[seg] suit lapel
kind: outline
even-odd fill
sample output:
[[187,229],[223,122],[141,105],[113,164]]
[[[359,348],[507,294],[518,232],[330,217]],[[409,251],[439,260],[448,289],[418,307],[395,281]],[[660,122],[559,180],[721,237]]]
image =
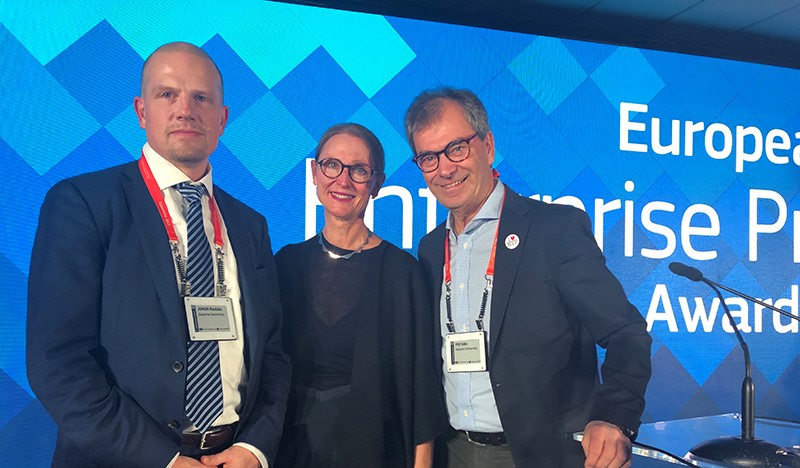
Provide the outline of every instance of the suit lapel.
[[444,257],[444,245],[446,230],[443,222],[435,230],[431,232],[431,248],[424,254],[431,265],[432,273],[434,306],[435,316],[435,329],[437,337],[441,336],[441,299],[444,274],[443,275]]
[[128,202],[133,223],[137,228],[142,247],[143,256],[156,290],[159,299],[166,314],[168,321],[172,326],[176,335],[186,338],[187,333],[182,303],[179,295],[173,259],[166,230],[156,208],[155,204],[146,188],[144,181],[135,162],[124,167],[123,172],[126,177],[122,185],[122,189]]
[[[214,189],[215,200],[219,208],[221,216],[224,221],[231,249],[234,253],[237,263],[238,279],[241,297],[241,307],[243,324],[245,353],[247,357],[246,363],[254,362],[252,352],[256,348],[249,338],[256,338],[259,334],[255,332],[260,329],[257,323],[257,318],[255,314],[249,313],[248,306],[254,303],[251,293],[251,287],[256,287],[250,283],[251,275],[245,273],[254,269],[253,260],[257,258],[256,254],[252,247],[252,243],[247,236],[247,230],[240,212],[230,196],[215,184]],[[251,335],[247,336],[250,330]]]
[[[506,313],[507,306],[514,284],[530,226],[529,222],[523,215],[529,209],[522,198],[506,186],[506,195],[499,226],[496,255],[495,272],[491,301],[490,334],[490,347],[489,351],[490,359],[494,356],[494,352]],[[506,247],[506,240],[508,236],[513,234],[519,237],[519,244],[513,249]]]
[[[231,196],[222,190],[215,184],[214,188],[215,200],[218,206],[226,228],[228,238],[237,260],[237,264],[242,267],[253,268],[250,262],[254,259],[254,253],[250,247],[251,246],[246,236],[246,228],[239,212],[233,202]],[[240,277],[240,282],[244,279]]]

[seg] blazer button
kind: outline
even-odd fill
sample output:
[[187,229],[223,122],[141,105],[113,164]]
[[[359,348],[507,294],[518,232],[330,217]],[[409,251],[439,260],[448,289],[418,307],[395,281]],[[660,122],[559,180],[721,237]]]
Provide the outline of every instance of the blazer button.
[[178,361],[174,361],[171,365],[171,369],[176,373],[180,373],[183,369],[184,367],[182,362]]
[[175,420],[171,420],[167,421],[167,426],[172,429],[176,429],[180,427],[180,424]]

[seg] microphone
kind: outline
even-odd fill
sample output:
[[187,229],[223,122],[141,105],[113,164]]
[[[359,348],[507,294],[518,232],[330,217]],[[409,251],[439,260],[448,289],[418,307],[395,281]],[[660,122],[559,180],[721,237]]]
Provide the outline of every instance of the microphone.
[[697,282],[703,280],[704,278],[701,272],[697,269],[678,262],[673,262],[669,264],[669,268],[673,273],[691,280],[692,281]]
[[704,282],[715,291],[726,315],[731,324],[744,355],[745,375],[742,385],[742,437],[720,438],[700,443],[689,451],[688,457],[691,461],[721,463],[725,466],[763,466],[767,467],[796,466],[800,465],[800,456],[774,444],[755,438],[754,433],[755,418],[754,385],[751,375],[751,368],[749,348],[743,338],[718,287],[757,304],[797,320],[799,317],[764,302],[705,278],[700,270],[678,262],[669,263],[669,269],[675,274],[696,282]]

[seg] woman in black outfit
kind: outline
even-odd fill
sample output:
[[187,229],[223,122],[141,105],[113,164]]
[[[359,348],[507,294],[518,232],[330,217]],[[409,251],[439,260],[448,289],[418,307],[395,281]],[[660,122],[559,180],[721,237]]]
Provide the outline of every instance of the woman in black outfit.
[[373,133],[361,125],[349,123],[330,127],[320,139],[311,168],[318,197],[324,209],[325,226],[319,234],[304,242],[283,247],[276,255],[284,310],[284,343],[293,363],[293,388],[276,467],[430,467],[432,454],[432,440],[447,427],[440,384],[436,379],[432,307],[421,267],[411,255],[381,239],[367,228],[363,219],[370,196],[376,197],[384,179],[384,150]]

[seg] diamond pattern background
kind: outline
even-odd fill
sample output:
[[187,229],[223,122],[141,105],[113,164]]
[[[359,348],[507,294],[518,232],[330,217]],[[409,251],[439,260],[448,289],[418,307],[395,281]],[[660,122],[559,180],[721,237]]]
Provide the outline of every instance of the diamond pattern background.
[[[0,114],[0,158],[5,196],[0,204],[0,280],[0,339],[0,456],[8,466],[48,466],[56,427],[29,389],[24,365],[25,297],[29,259],[39,206],[48,188],[62,178],[136,159],[144,139],[132,108],[144,59],[161,43],[183,39],[199,44],[214,57],[224,76],[230,123],[212,160],[218,183],[268,217],[274,248],[302,240],[306,232],[306,170],[317,139],[328,126],[343,121],[358,121],[374,130],[387,150],[387,186],[398,186],[410,192],[412,219],[402,219],[400,197],[389,195],[374,203],[374,229],[394,244],[415,246],[428,229],[428,201],[418,193],[424,185],[405,142],[402,116],[410,100],[423,89],[446,84],[475,90],[487,106],[497,145],[496,163],[504,181],[521,194],[578,200],[592,216],[610,266],[641,313],[652,317],[654,376],[648,391],[644,422],[738,411],[743,358],[733,335],[722,328],[721,309],[715,309],[710,290],[672,275],[666,267],[671,260],[697,265],[710,278],[764,299],[779,300],[796,315],[800,266],[793,258],[800,234],[793,231],[792,215],[800,209],[800,168],[795,164],[749,163],[737,174],[732,157],[717,161],[706,156],[702,134],[694,137],[694,156],[619,151],[619,102],[648,104],[649,112],[631,118],[652,127],[651,117],[660,117],[661,144],[669,144],[671,120],[759,127],[763,134],[778,127],[793,137],[800,124],[800,71],[636,49],[261,1],[180,0],[169,3],[169,14],[142,17],[141,12],[164,8],[163,2],[51,1],[0,2]],[[752,349],[758,415],[800,419],[800,341],[797,327],[745,304],[730,302],[732,310],[750,330],[744,334]],[[750,262],[748,238],[750,190],[771,190],[784,199],[790,219],[780,233],[758,236],[758,261]],[[719,215],[720,235],[682,239],[682,226],[709,226],[709,218],[699,214],[686,221],[684,211],[696,204],[708,205]],[[648,219],[674,233],[672,239],[642,223],[642,209],[652,202],[667,202],[670,209],[653,210]],[[689,330],[687,321],[717,310],[711,331]],[[776,204],[762,200],[757,217],[762,224],[777,218]],[[686,255],[686,241],[693,249],[718,253],[715,259],[699,263]],[[651,145],[649,131],[631,134],[631,141]],[[662,251],[672,246],[666,258],[647,258],[641,250]],[[411,225],[411,238],[403,238],[403,225]],[[446,214],[439,206],[434,214],[440,222]],[[669,309],[678,331],[670,330]],[[320,208],[311,217],[320,226]]]

